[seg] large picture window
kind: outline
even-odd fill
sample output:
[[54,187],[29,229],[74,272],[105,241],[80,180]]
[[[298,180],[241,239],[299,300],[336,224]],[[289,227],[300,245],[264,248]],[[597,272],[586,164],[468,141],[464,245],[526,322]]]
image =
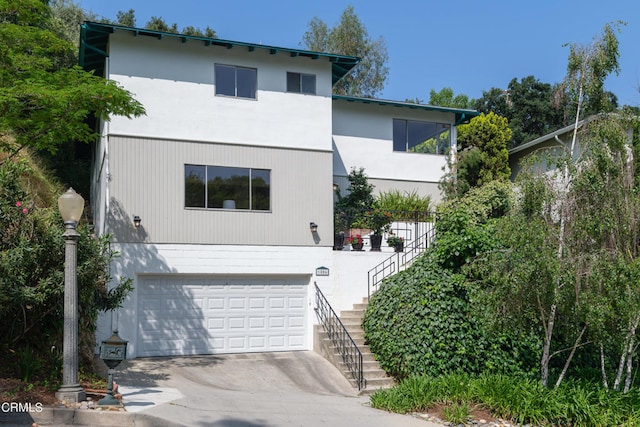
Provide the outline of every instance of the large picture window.
[[265,169],[240,168],[234,167],[195,165],[185,164],[185,208],[231,209],[266,211],[270,210],[270,171]]
[[219,64],[215,64],[215,79],[216,95],[221,95],[244,98],[256,99],[257,77],[257,70],[254,68],[239,67]]
[[293,72],[287,72],[287,92],[309,94],[316,95],[316,76],[312,74],[305,74]]
[[450,124],[436,123],[434,122],[393,119],[393,150],[396,151],[433,154],[446,154],[451,145],[451,139]]

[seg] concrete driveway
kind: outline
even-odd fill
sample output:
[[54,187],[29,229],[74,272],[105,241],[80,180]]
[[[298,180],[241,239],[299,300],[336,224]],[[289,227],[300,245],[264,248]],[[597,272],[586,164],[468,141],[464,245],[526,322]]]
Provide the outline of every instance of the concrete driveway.
[[115,374],[127,411],[139,416],[148,415],[157,419],[160,424],[167,425],[238,427],[313,426],[424,427],[437,425],[408,415],[392,414],[370,408],[368,397],[358,397],[348,382],[335,367],[315,352],[288,352],[230,355],[135,359],[123,362]]

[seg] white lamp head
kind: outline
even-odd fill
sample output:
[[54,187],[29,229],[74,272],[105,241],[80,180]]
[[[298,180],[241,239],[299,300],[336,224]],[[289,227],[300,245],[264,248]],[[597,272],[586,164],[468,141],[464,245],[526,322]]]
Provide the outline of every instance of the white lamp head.
[[80,219],[82,215],[84,207],[84,199],[71,188],[70,188],[58,198],[58,204],[59,210],[64,222],[73,222],[77,223]]

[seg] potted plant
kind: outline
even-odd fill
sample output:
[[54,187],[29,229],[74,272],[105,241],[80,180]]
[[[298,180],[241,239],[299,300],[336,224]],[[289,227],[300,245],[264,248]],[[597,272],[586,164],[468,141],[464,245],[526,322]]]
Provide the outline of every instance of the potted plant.
[[343,250],[344,246],[344,240],[345,234],[344,230],[346,229],[347,225],[346,216],[344,212],[336,212],[334,215],[334,250]]
[[363,240],[361,235],[360,234],[356,234],[351,236],[348,238],[348,244],[352,245],[352,250],[357,251],[362,251],[363,247]]
[[404,249],[404,239],[401,237],[391,234],[387,240],[387,244],[391,247],[394,247],[395,252],[402,252]]
[[370,236],[371,246],[371,251],[381,251],[382,234],[390,230],[391,216],[389,212],[376,208],[366,213],[365,217],[368,228],[372,230],[373,234]]

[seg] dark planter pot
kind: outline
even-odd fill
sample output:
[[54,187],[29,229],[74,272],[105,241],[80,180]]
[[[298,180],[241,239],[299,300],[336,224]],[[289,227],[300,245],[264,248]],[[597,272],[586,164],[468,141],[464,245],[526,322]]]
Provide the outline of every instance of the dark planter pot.
[[371,247],[370,251],[381,251],[382,237],[384,236],[380,235],[372,234],[370,237]]
[[355,251],[362,251],[363,249],[363,243],[358,243],[360,244],[352,244],[352,250]]
[[344,234],[342,233],[337,233],[339,234],[334,234],[334,250],[343,250],[344,246]]
[[404,250],[404,242],[399,242],[401,243],[397,243],[394,247],[394,251],[397,252],[403,252]]

